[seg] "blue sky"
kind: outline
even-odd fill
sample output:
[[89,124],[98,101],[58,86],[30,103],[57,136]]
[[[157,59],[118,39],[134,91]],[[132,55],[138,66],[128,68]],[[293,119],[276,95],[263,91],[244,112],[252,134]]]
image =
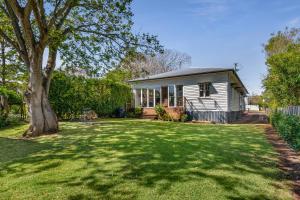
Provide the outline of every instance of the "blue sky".
[[133,5],[135,31],[142,32],[147,32],[158,36],[161,43],[165,48],[172,49],[187,53],[192,57],[192,66],[197,67],[232,67],[234,62],[238,62],[241,67],[239,74],[242,80],[250,92],[260,93],[262,91],[261,86],[261,80],[266,72],[265,59],[262,44],[266,42],[272,33],[282,30],[286,27],[300,27],[300,0],[134,0]]

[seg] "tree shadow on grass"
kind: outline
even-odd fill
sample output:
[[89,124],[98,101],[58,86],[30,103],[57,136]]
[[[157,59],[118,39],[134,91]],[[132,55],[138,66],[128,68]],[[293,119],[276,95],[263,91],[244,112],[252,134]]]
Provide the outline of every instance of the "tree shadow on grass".
[[[87,124],[71,123],[63,123],[61,137],[34,141],[16,141],[3,138],[2,144],[6,143],[10,146],[16,146],[20,149],[26,149],[25,152],[16,152],[0,158],[4,163],[1,170],[20,177],[60,167],[66,162],[72,162],[76,167],[76,172],[51,180],[40,180],[39,184],[46,187],[50,185],[63,185],[70,188],[84,185],[96,194],[95,198],[112,199],[135,199],[144,188],[153,189],[160,195],[164,195],[177,183],[183,184],[198,180],[200,185],[205,180],[212,181],[223,190],[228,199],[279,199],[274,193],[265,196],[268,188],[260,188],[252,181],[247,182],[242,176],[256,176],[275,182],[279,180],[278,171],[273,169],[276,162],[272,149],[254,127],[210,125],[192,125],[188,124],[132,121],[108,121],[104,123]],[[90,199],[91,197],[83,193],[69,194],[69,199]],[[33,165],[30,171],[26,168]],[[128,188],[132,184],[136,185],[128,189]],[[246,193],[240,192],[244,190],[248,191]]]

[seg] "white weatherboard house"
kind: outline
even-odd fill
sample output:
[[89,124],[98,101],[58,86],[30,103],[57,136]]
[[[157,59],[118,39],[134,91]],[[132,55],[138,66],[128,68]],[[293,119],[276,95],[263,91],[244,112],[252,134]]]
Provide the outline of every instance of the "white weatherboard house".
[[175,110],[181,110],[191,116],[193,120],[204,121],[211,121],[219,123],[229,123],[238,119],[245,109],[245,105],[244,98],[248,92],[234,69],[228,68],[186,68],[181,70],[168,72],[155,75],[144,78],[140,78],[128,81],[132,84],[134,99],[134,103],[135,107],[142,107],[144,111],[144,115],[155,113],[154,109],[155,105],[160,104],[170,111]]

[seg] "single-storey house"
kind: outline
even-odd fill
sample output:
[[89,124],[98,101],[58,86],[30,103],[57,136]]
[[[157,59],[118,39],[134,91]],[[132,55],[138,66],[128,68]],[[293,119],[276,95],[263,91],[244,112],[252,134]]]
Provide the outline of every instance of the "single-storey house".
[[248,92],[235,70],[231,68],[187,68],[176,71],[173,71],[136,79],[129,81],[132,86],[134,97],[134,107],[143,107],[143,113],[144,117],[155,115],[154,105],[160,104],[164,106],[167,112],[171,113],[178,113],[183,112],[188,114],[193,120],[204,121],[210,121],[218,123],[229,123],[236,120],[241,116],[245,109],[245,103],[244,99]]

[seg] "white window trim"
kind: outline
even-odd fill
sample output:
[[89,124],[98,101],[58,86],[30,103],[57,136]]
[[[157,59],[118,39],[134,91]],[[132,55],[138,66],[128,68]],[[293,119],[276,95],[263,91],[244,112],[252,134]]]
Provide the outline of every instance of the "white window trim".
[[[168,85],[168,107],[172,108],[176,107],[176,85],[174,84],[170,85]],[[169,86],[173,86],[174,94],[174,106],[170,106],[169,90]]]
[[147,88],[147,93],[146,98],[147,102],[146,105],[148,109],[149,107],[149,88]]
[[[203,83],[198,83],[199,89],[199,98],[210,98],[211,97],[211,93],[209,96],[206,96],[206,90],[207,92],[206,88],[206,84],[212,85],[212,83],[210,82],[201,82]],[[203,92],[204,96],[200,96],[200,84],[203,84],[204,85]],[[210,87],[209,89],[209,94],[210,92]]]
[[[175,95],[176,105],[175,103],[176,107],[185,107],[184,102],[184,86],[182,85],[175,85],[175,90],[176,92],[175,93],[176,97]],[[182,86],[182,99],[183,103],[182,101],[182,106],[177,106],[177,86]]]
[[156,105],[156,96],[155,92],[156,94],[156,89],[154,87],[153,92],[153,107],[157,106]]
[[160,105],[162,105],[162,86],[160,86]]
[[143,108],[143,88],[141,88],[141,108]]
[[[154,108],[155,106],[155,89],[153,88],[147,88],[147,108]],[[150,94],[149,90],[152,90],[153,92],[153,106],[151,107],[149,106],[150,98],[149,100],[150,97],[149,92]]]

